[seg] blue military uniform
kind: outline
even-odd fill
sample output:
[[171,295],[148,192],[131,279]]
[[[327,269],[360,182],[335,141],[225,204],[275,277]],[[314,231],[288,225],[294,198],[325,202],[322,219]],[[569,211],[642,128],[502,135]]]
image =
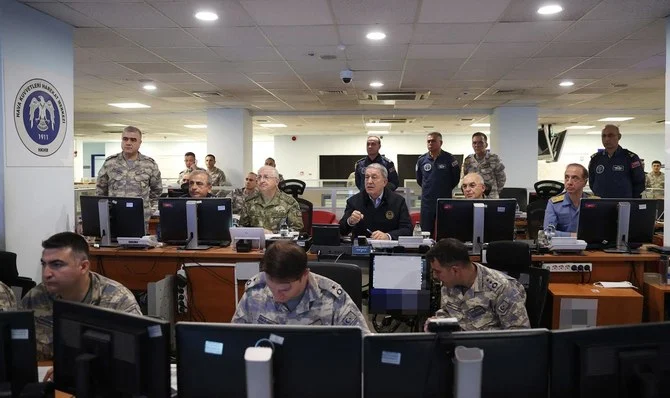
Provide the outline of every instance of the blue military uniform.
[[[578,226],[580,208],[578,203],[576,207],[572,202],[568,193],[564,192],[549,199],[547,203],[543,225],[545,229],[552,224],[556,229],[556,236],[570,236],[571,233],[576,233]],[[583,192],[581,198],[592,198],[593,196]]]
[[619,146],[610,158],[606,151],[599,152],[592,155],[588,168],[589,172],[589,185],[594,194],[604,198],[639,198],[645,187],[645,174],[639,157],[634,153]]
[[387,186],[391,191],[395,191],[399,185],[399,178],[393,162],[389,159],[379,153],[376,158],[372,160],[367,156],[358,160],[355,164],[355,183],[361,192],[365,190],[365,170],[370,164],[375,163],[380,164],[386,168],[388,173],[388,182]]
[[418,185],[422,187],[421,204],[421,229],[424,231],[430,231],[432,236],[434,236],[436,209],[438,198],[451,198],[453,189],[457,186],[460,178],[460,165],[454,156],[448,152],[440,150],[440,154],[433,160],[428,152],[420,156],[416,165],[416,178]]

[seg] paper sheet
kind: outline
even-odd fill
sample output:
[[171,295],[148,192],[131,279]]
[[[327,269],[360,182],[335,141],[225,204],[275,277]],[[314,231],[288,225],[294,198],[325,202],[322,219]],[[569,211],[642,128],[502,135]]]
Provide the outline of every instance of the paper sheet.
[[418,256],[375,256],[374,262],[373,279],[373,288],[392,289],[421,290],[422,277],[422,258]]

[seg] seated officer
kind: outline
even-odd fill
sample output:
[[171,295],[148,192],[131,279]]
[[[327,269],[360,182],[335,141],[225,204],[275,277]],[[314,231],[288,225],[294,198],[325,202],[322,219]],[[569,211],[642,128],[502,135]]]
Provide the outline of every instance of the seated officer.
[[50,360],[53,355],[53,322],[52,315],[54,298],[98,306],[130,314],[141,315],[141,310],[133,294],[125,287],[119,283],[94,272],[90,271],[89,250],[86,240],[80,235],[70,232],[63,232],[54,235],[42,242],[43,251],[41,259],[42,269],[42,282],[26,294],[22,300],[22,308],[28,310],[34,310],[34,314],[36,327],[37,353],[38,360]]
[[304,250],[291,241],[277,241],[267,249],[261,263],[263,271],[250,279],[246,284],[246,290],[238,305],[231,323],[298,325],[325,325],[358,326],[365,332],[369,332],[366,320],[350,297],[339,284],[325,277],[311,273],[307,265],[307,256]]
[[466,199],[486,199],[484,194],[486,187],[483,178],[480,174],[475,172],[471,172],[464,176],[461,184],[461,188],[464,195]]
[[12,289],[2,282],[0,282],[0,311],[11,311],[17,309],[17,304],[15,296]]
[[283,221],[286,220],[288,227],[294,230],[301,230],[303,227],[302,217],[299,205],[293,197],[283,192],[278,189],[279,177],[277,170],[273,167],[269,166],[262,166],[258,172],[258,187],[260,192],[245,199],[240,216],[240,226],[247,227],[262,227],[268,232],[278,232]]
[[565,192],[553,197],[548,200],[545,212],[544,225],[545,230],[550,225],[554,226],[556,230],[556,236],[576,236],[579,218],[579,214],[581,198],[588,198],[593,196],[583,192],[584,187],[589,177],[588,170],[580,164],[575,163],[567,165],[564,178],[565,186]]
[[343,217],[340,221],[340,234],[345,235],[353,231],[353,236],[365,236],[380,240],[397,240],[399,236],[408,236],[412,234],[412,226],[407,206],[404,198],[388,189],[388,171],[382,164],[372,163],[365,170],[365,190],[354,195],[348,199]]
[[467,247],[457,239],[447,238],[439,241],[426,255],[426,259],[430,264],[433,276],[442,282],[441,297],[441,309],[436,312],[436,317],[453,317],[457,319],[462,330],[468,331],[479,330],[529,328],[530,324],[525,306],[526,294],[523,286],[515,279],[500,272],[470,261]]
[[189,180],[188,182],[189,186],[188,193],[181,197],[201,198],[210,197],[214,197],[211,193],[212,186],[212,182],[211,175],[207,171],[201,170],[195,170],[188,175]]

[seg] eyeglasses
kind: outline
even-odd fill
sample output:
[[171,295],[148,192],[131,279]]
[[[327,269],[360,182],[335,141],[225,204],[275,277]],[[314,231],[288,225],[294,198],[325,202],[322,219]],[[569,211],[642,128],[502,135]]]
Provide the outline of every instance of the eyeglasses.
[[276,178],[276,177],[269,175],[259,175],[258,178],[258,180],[268,180]]

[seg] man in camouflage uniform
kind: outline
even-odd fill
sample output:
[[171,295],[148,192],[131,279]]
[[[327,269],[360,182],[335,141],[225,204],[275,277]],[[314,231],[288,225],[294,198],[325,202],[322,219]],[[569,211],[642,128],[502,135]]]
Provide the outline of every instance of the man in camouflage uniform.
[[[276,164],[275,160],[271,157],[269,157],[265,160],[264,164],[265,166],[269,166],[275,168],[276,170]],[[284,178],[282,174],[277,171],[278,179],[279,182],[284,181]]]
[[157,200],[162,192],[161,174],[157,164],[153,159],[142,154],[138,151],[142,141],[142,133],[137,127],[129,126],[123,129],[122,138],[122,152],[111,156],[106,159],[97,177],[96,190],[96,196],[141,197],[144,203],[144,213],[146,221],[150,218],[152,206],[157,209]]
[[491,188],[488,197],[494,199],[499,198],[499,193],[505,185],[506,181],[505,167],[498,155],[491,153],[487,150],[488,144],[486,134],[479,132],[475,132],[472,137],[472,146],[475,152],[467,156],[463,162],[463,170],[462,174],[466,175],[473,172],[478,173],[482,176],[486,185]]
[[188,174],[193,171],[198,170],[205,170],[197,166],[197,162],[195,154],[192,152],[186,152],[184,156],[184,163],[187,168],[180,172],[178,177],[178,181],[182,182],[184,174]]
[[652,163],[652,171],[646,175],[645,182],[645,188],[653,188],[647,196],[652,198],[656,198],[660,199],[664,198],[664,180],[665,176],[661,169],[662,165],[659,160],[654,160]]
[[208,154],[205,159],[205,163],[207,168],[207,172],[210,176],[212,181],[212,186],[221,186],[225,185],[226,181],[226,177],[224,171],[214,166],[216,163],[216,157],[212,154]]
[[289,228],[298,231],[304,227],[302,217],[299,205],[293,197],[283,192],[278,189],[278,174],[275,168],[270,166],[262,166],[258,172],[258,184],[260,192],[247,198],[244,203],[241,213],[240,220],[240,226],[247,227],[261,227],[276,234],[285,219]]
[[366,320],[350,297],[339,284],[325,277],[311,273],[307,265],[307,256],[304,250],[291,241],[278,241],[268,248],[262,261],[263,271],[250,279],[246,285],[246,291],[239,303],[231,322],[236,323],[298,325],[325,325],[358,326],[366,333],[370,333]]
[[0,282],[0,311],[11,311],[17,309],[17,304],[15,296],[11,288],[4,284],[5,283]]
[[43,251],[41,259],[42,269],[42,282],[26,294],[22,300],[22,307],[27,310],[34,310],[38,360],[50,360],[53,355],[53,299],[59,299],[93,305],[132,314],[141,315],[140,308],[133,295],[129,290],[119,283],[96,273],[90,271],[89,252],[88,245],[85,239],[81,236],[71,232],[63,232],[54,235],[42,242]]
[[461,242],[452,238],[440,240],[426,255],[426,259],[430,264],[434,276],[442,282],[441,301],[441,309],[437,311],[436,317],[453,317],[457,319],[461,329],[467,331],[478,330],[530,328],[530,324],[525,305],[526,295],[523,286],[515,279],[495,270],[490,269],[478,263],[472,263],[469,258],[467,247]]
[[240,214],[242,210],[244,203],[245,199],[259,192],[257,186],[257,175],[253,172],[249,172],[245,180],[245,186],[242,188],[238,188],[229,193],[227,197],[232,198],[233,213]]
[[399,185],[399,176],[392,161],[379,153],[381,146],[381,139],[377,136],[369,136],[367,139],[366,148],[368,156],[360,159],[356,162],[354,167],[355,173],[355,184],[361,192],[365,192],[365,176],[366,168],[371,164],[376,163],[380,164],[387,169],[388,179],[388,187],[390,191],[395,191]]

